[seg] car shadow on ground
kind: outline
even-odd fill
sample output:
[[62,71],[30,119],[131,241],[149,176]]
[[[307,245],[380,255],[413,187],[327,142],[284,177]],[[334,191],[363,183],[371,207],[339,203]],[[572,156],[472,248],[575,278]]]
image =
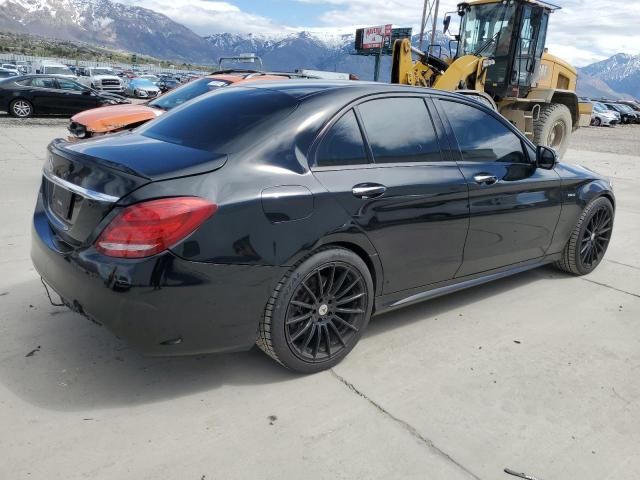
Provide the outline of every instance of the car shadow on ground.
[[[225,385],[265,385],[298,380],[300,376],[282,368],[256,348],[248,352],[173,358],[144,357],[106,330],[63,308],[50,306],[38,279],[29,282],[10,288],[0,300],[0,312],[11,302],[10,311],[0,315],[0,322],[7,327],[0,341],[0,383],[24,400],[41,408],[64,411],[79,411],[146,404],[213,390]],[[375,317],[361,341],[422,321],[428,331],[430,321],[447,312],[456,312],[476,302],[544,278],[563,274],[550,270],[542,269],[521,274]]]

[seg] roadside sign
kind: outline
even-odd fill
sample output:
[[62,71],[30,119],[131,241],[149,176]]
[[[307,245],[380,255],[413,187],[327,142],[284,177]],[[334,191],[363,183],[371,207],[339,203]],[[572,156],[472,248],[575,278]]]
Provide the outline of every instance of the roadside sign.
[[368,27],[364,29],[362,40],[362,49],[380,49],[389,44],[391,35],[392,25],[389,24],[380,26]]
[[356,39],[355,46],[356,54],[363,55],[375,55],[379,54],[386,55],[391,55],[392,51],[393,43],[396,39],[411,38],[412,32],[412,28],[391,28],[391,25],[363,28],[356,30]]

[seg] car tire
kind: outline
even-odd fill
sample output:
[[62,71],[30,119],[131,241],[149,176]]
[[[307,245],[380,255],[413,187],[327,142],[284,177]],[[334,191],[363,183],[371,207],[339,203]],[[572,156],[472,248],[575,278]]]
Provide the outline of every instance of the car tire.
[[593,122],[593,125],[597,127],[601,126],[601,122],[602,123],[600,118],[596,117]]
[[28,118],[33,116],[34,111],[32,103],[27,100],[22,98],[18,98],[13,100],[10,104],[9,109],[9,113],[13,116],[17,118]]
[[572,131],[572,117],[568,107],[562,104],[548,104],[542,106],[538,119],[534,121],[533,129],[534,133],[533,142],[537,145],[541,145],[550,147],[556,150],[560,158],[563,157],[567,149]]
[[305,374],[317,372],[331,368],[340,362],[357,344],[370,319],[374,301],[374,291],[372,277],[366,264],[359,256],[347,249],[327,247],[300,261],[279,282],[266,306],[264,317],[260,323],[257,344],[267,355],[288,369]]
[[[585,275],[592,272],[602,260],[610,242],[614,218],[614,210],[611,201],[604,197],[598,197],[588,204],[582,213],[563,251],[561,260],[555,263],[555,266],[564,271],[576,275]],[[595,252],[592,257],[590,252]]]

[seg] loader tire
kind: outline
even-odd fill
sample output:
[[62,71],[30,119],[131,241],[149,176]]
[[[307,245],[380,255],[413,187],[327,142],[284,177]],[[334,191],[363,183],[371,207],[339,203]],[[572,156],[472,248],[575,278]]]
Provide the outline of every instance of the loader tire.
[[553,148],[562,159],[567,149],[572,130],[572,117],[569,108],[562,104],[550,104],[542,106],[538,119],[533,122],[534,135],[533,142],[537,145],[541,145]]

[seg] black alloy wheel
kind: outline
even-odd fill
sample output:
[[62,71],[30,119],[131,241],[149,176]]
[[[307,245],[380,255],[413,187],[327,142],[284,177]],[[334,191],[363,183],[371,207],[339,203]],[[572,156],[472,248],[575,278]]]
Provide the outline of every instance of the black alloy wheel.
[[339,354],[349,343],[362,326],[366,315],[367,293],[364,278],[356,269],[342,262],[335,262],[319,266],[306,276],[295,291],[288,308],[285,322],[287,341],[291,349],[300,359],[310,362],[324,362]]
[[257,345],[272,358],[287,368],[303,373],[313,373],[330,368],[338,363],[354,348],[368,324],[373,307],[373,282],[368,267],[361,258],[352,251],[341,248],[325,248],[305,259],[291,269],[278,284],[265,310],[265,315],[260,325]]
[[587,205],[578,221],[562,254],[562,258],[554,265],[565,271],[577,275],[584,275],[593,271],[603,259],[611,239],[614,220],[614,210],[611,201],[604,197],[599,197]]
[[580,261],[585,268],[592,269],[601,261],[607,249],[611,237],[613,220],[607,208],[604,205],[596,210],[588,223],[581,240],[580,247]]

